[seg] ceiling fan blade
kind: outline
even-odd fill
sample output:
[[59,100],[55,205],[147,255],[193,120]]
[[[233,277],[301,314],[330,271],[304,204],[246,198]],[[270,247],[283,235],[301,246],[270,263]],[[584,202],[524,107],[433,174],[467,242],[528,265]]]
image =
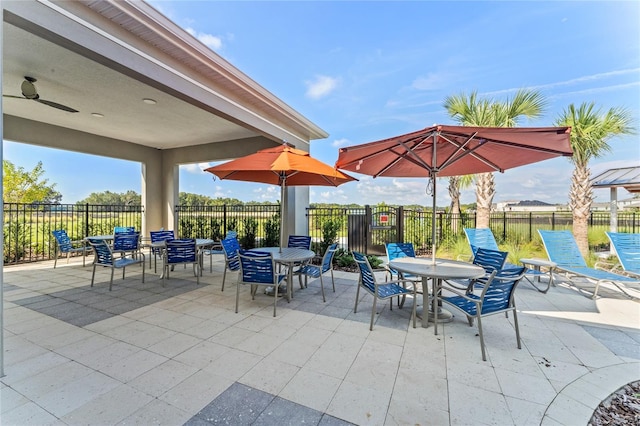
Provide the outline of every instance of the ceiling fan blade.
[[4,97],[20,99],[24,99],[26,100],[28,99],[22,96],[11,95],[7,95],[3,94],[2,96]]
[[36,101],[43,104],[68,112],[75,113],[79,111],[70,107],[54,102],[46,100],[40,99],[33,99]]

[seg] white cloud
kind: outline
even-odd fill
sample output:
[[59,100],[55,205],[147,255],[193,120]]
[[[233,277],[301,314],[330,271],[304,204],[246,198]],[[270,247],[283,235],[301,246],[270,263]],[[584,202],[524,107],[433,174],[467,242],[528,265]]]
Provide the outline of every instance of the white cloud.
[[204,163],[195,163],[182,165],[180,166],[185,172],[189,173],[198,174],[203,173],[205,169],[211,166],[211,164],[207,162],[202,162]]
[[348,145],[350,142],[349,140],[345,138],[341,138],[333,141],[332,144],[333,147],[339,147]]
[[441,75],[433,73],[429,73],[428,75],[419,77],[414,80],[411,85],[413,89],[424,91],[441,89],[446,79]]
[[195,37],[201,42],[211,49],[218,52],[222,47],[222,39],[219,37],[211,34],[198,32],[192,28],[189,27],[185,29],[188,33]]
[[324,97],[328,95],[336,88],[338,84],[338,79],[327,76],[321,75],[316,75],[313,81],[306,81],[307,89],[306,96],[312,99],[318,99]]

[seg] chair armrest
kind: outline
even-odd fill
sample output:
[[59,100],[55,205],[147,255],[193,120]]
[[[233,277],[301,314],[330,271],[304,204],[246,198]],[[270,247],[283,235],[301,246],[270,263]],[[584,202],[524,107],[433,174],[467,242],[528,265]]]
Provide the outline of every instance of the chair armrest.
[[457,261],[461,261],[470,262],[473,260],[473,256],[472,255],[464,254],[459,254],[456,259]]
[[469,294],[463,293],[458,290],[458,289],[451,287],[446,286],[442,286],[441,289],[446,290],[455,294],[465,299],[466,300],[471,301],[477,304],[478,304],[482,303],[480,299],[476,297],[470,297]]

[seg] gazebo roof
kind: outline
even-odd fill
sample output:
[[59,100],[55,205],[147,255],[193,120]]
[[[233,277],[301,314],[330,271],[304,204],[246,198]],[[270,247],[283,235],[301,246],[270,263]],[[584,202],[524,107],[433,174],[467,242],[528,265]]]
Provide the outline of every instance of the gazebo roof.
[[603,188],[622,187],[632,193],[640,193],[640,167],[627,167],[625,168],[610,169],[600,174],[592,179],[592,184],[594,188]]

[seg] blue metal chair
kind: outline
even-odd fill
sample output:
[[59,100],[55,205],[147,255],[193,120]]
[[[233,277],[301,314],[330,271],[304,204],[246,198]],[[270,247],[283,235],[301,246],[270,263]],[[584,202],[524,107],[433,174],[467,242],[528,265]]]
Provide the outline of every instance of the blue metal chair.
[[[388,261],[389,262],[396,259],[407,257],[416,257],[415,251],[413,243],[394,243],[385,243],[385,249]],[[399,272],[387,265],[388,275],[389,276],[388,280],[401,280],[399,279],[411,280],[415,285],[422,282],[422,278],[411,274]],[[404,303],[404,296],[401,302],[398,296],[398,306],[402,307]],[[416,289],[416,293],[422,293],[423,289]]]
[[620,272],[635,278],[635,277],[640,278],[640,234],[636,233],[622,233],[606,232],[607,235],[611,242],[612,247],[618,257],[619,263],[613,270],[615,272]]
[[[405,279],[390,281],[380,284],[377,282],[373,271],[366,256],[359,252],[353,251],[352,254],[358,266],[360,274],[356,295],[356,299],[353,313],[357,313],[360,288],[362,288],[374,297],[370,323],[370,330],[372,330],[376,311],[376,306],[378,299],[383,300],[389,299],[395,296],[400,296],[413,295],[412,319],[414,329],[416,326],[416,288],[412,281]],[[411,289],[406,288],[406,282],[411,283]]]
[[69,237],[65,230],[54,230],[52,233],[56,241],[56,245],[57,247],[55,253],[54,268],[56,268],[59,255],[66,254],[67,262],[69,262],[69,258],[72,253],[82,253],[83,261],[83,267],[85,266],[86,254],[91,248],[87,246],[85,241],[72,241]]
[[[516,333],[517,347],[521,349],[521,344],[517,316],[514,294],[517,285],[524,275],[526,268],[522,267],[517,269],[502,270],[501,276],[497,276],[497,271],[493,271],[489,276],[479,295],[472,293],[462,293],[452,287],[442,286],[442,289],[455,294],[451,296],[436,296],[439,300],[461,311],[466,315],[470,326],[474,325],[472,320],[477,319],[478,331],[481,346],[482,358],[486,362],[486,355],[481,318],[485,316],[513,311],[514,323]],[[438,328],[437,309],[434,314],[435,334],[437,334]]]
[[224,291],[227,270],[234,271],[240,271],[240,264],[239,260],[238,255],[240,248],[239,242],[237,238],[233,237],[234,238],[225,238],[221,243],[224,251],[225,261],[225,266],[223,274],[223,279],[222,284],[221,291]]
[[288,243],[287,247],[292,248],[301,248],[305,249],[310,250],[311,246],[311,236],[291,235],[288,238]]
[[142,264],[142,281],[144,284],[145,266],[145,261],[144,254],[135,249],[125,250],[124,248],[132,247],[134,243],[138,241],[138,235],[123,234],[125,235],[114,235],[114,250],[105,240],[88,239],[95,253],[91,282],[91,288],[94,284],[96,267],[99,266],[111,268],[111,274],[109,288],[110,292],[112,290],[113,278],[115,269],[122,269],[122,278],[125,279],[125,271],[126,267],[137,264]]
[[[238,255],[240,270],[236,294],[235,312],[238,312],[240,288],[241,284],[247,284],[251,286],[251,290],[252,300],[255,300],[255,295],[259,286],[270,287],[277,289],[280,284],[285,278],[287,274],[278,274],[275,269],[275,264],[271,253],[255,251],[239,250]],[[274,301],[273,316],[276,317],[276,308],[279,291],[273,291],[274,297]]]
[[[210,248],[206,248],[202,250],[202,256],[209,256],[210,264],[210,272],[212,272],[212,261],[214,255],[224,255],[224,249],[222,245],[221,241],[216,241]],[[231,230],[226,233],[225,239],[232,238],[237,238],[237,231]]]
[[136,232],[135,229],[135,227],[129,226],[117,226],[115,227],[114,228],[114,235],[120,233],[131,233]]
[[554,231],[538,230],[549,259],[556,264],[555,270],[563,272],[571,282],[571,277],[575,276],[584,278],[591,282],[595,283],[595,289],[591,298],[596,299],[600,283],[611,283],[626,295],[630,297],[635,297],[626,291],[623,284],[640,284],[640,280],[608,271],[588,267],[578,247],[573,234],[569,231]]
[[[151,240],[150,254],[153,258],[154,262],[154,272],[157,272],[157,257],[163,258],[164,254],[164,245],[159,247],[157,243],[161,243],[168,240],[175,239],[175,235],[173,230],[162,230],[158,231],[150,231],[150,242]],[[150,261],[151,263],[151,256]]]
[[[476,253],[479,248],[496,251],[500,251],[491,228],[463,228],[472,252],[472,257],[475,257]],[[527,268],[525,277],[530,284],[539,291],[543,293],[546,293],[550,285],[550,281],[546,289],[541,289],[534,281],[535,277],[539,280],[543,273],[538,269],[533,269]],[[521,266],[510,263],[505,260],[502,269],[511,269],[518,270]]]
[[[396,242],[392,243],[385,243],[385,249],[388,261],[389,262],[396,259],[400,258],[409,257],[416,257],[415,251],[414,247],[412,243],[399,243]],[[418,278],[409,274],[403,274],[387,266],[389,273],[389,277],[393,280],[395,275],[396,279],[403,278]]]
[[[473,264],[482,267],[485,271],[485,276],[483,277],[471,280],[446,280],[447,283],[452,286],[459,289],[465,289],[470,292],[472,291],[474,286],[481,287],[486,284],[490,276],[494,273],[500,275],[504,268],[504,267],[508,253],[506,252],[481,248],[477,248],[472,261]],[[506,270],[516,270],[521,269],[513,267]]]
[[176,265],[183,264],[185,265],[192,264],[194,273],[197,279],[197,283],[199,286],[199,275],[200,259],[199,257],[195,239],[174,239],[165,241],[166,246],[165,249],[163,275],[163,287],[165,284],[165,280],[169,280],[169,271]]
[[306,289],[307,285],[308,277],[316,278],[320,278],[321,291],[323,298],[323,302],[326,302],[323,283],[323,274],[329,271],[331,272],[331,277],[334,294],[335,292],[335,284],[333,272],[333,260],[338,244],[334,243],[327,248],[323,257],[321,265],[306,264],[300,267],[295,273],[299,275],[300,283],[304,274],[305,280],[304,286]]

